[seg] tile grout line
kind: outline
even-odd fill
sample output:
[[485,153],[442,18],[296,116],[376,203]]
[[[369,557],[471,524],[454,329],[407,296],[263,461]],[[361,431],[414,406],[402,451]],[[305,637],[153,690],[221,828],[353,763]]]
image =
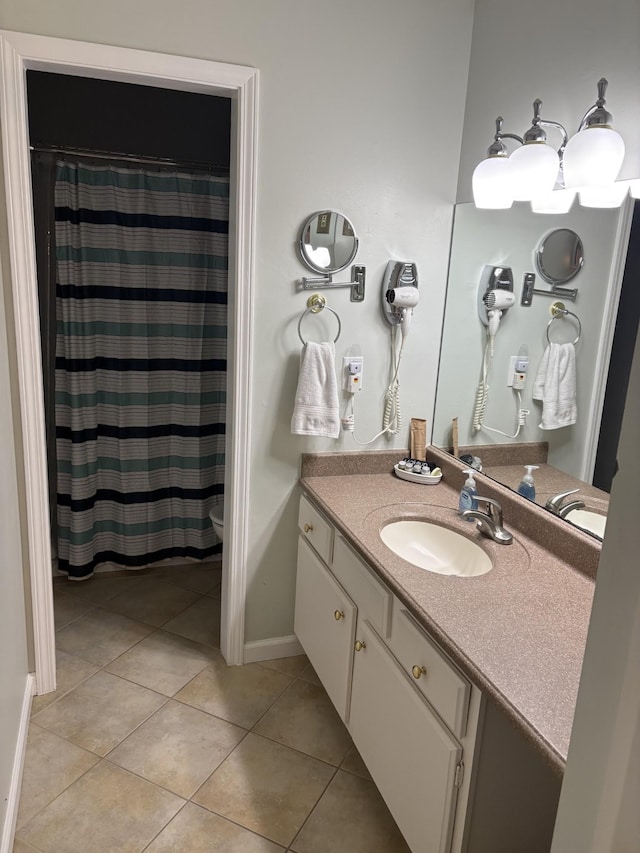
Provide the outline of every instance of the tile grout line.
[[186,799],[184,803],[180,808],[170,819],[150,840],[138,853],[145,853],[158,837],[166,830],[169,825],[187,806],[191,801]]
[[318,806],[340,769],[339,767],[336,767],[334,772],[322,791],[315,803],[298,829],[292,840],[289,843],[287,849],[291,848],[293,851],[293,846],[296,842],[305,826],[308,822]]
[[[31,816],[27,822],[18,828],[16,828],[15,836],[20,840],[19,833],[44,811],[48,808],[73,785],[85,776],[99,765],[103,759],[91,751],[72,743],[56,733],[44,728],[40,726],[43,731],[56,736],[75,747],[84,750],[97,758],[97,761],[84,771],[64,788],[51,800]],[[23,842],[29,844],[31,842]]]

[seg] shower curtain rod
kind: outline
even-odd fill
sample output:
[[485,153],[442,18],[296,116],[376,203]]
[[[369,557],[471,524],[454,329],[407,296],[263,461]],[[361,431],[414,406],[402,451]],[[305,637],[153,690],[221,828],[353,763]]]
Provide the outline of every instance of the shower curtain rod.
[[165,158],[149,156],[143,157],[136,155],[117,152],[112,152],[96,149],[85,149],[68,146],[44,145],[30,145],[30,150],[34,152],[57,154],[72,154],[79,157],[113,160],[119,160],[141,164],[196,169],[209,172],[215,171],[220,174],[225,176],[229,174],[229,167],[222,166],[195,161],[181,161]]

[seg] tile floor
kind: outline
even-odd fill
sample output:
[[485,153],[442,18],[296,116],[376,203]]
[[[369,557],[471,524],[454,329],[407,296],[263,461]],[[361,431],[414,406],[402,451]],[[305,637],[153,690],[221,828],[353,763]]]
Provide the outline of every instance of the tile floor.
[[159,569],[126,577],[97,576],[83,583],[55,580],[54,591],[58,657],[58,691],[34,699],[16,833],[14,853],[142,853],[278,853],[408,853],[408,849],[305,655],[238,667],[227,667],[219,651],[220,599],[220,565],[213,563]]

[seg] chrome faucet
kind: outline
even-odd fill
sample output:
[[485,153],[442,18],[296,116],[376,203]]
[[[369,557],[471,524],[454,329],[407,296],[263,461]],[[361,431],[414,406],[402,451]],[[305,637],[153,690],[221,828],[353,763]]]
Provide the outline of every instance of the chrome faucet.
[[503,528],[503,516],[502,509],[499,503],[495,500],[477,495],[475,498],[478,502],[484,502],[487,506],[487,513],[477,510],[466,510],[461,513],[462,518],[477,520],[476,528],[485,535],[498,543],[507,545],[512,543],[513,538],[511,533]]
[[545,507],[552,512],[561,518],[565,518],[571,511],[584,508],[586,503],[578,499],[563,505],[563,500],[570,495],[579,492],[579,488],[569,490],[558,493],[547,500]]

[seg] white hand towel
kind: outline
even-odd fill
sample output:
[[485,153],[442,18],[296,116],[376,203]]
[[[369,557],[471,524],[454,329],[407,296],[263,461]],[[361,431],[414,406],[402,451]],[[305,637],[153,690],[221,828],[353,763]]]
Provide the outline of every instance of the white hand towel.
[[575,348],[573,343],[556,343],[552,342],[547,347],[543,354],[534,384],[532,397],[543,402],[540,428],[551,430],[575,424],[577,419],[576,392],[576,369]]
[[338,438],[340,433],[340,426],[337,384],[335,372],[335,348],[332,342],[308,342],[304,345],[301,355],[300,370],[290,431],[294,434],[322,436]]

